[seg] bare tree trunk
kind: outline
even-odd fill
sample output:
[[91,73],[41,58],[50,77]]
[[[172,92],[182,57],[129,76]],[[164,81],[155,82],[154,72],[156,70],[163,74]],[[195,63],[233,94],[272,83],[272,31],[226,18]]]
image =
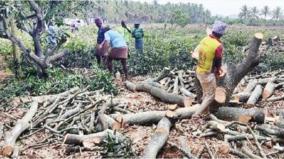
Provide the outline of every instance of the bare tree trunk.
[[248,54],[246,58],[240,63],[236,64],[238,65],[233,64],[229,64],[228,67],[227,73],[224,79],[218,82],[218,85],[224,87],[226,90],[226,95],[227,95],[226,99],[226,103],[229,102],[231,96],[234,90],[234,89],[245,75],[252,70],[253,70],[253,68],[259,64],[260,56],[258,53],[258,50],[263,38],[263,35],[260,33],[256,33],[250,43],[249,48]]

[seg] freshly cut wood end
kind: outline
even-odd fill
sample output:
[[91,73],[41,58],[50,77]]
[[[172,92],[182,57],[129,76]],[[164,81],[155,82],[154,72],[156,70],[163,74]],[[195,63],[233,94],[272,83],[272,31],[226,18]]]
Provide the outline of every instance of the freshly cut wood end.
[[83,141],[83,146],[87,148],[91,148],[98,144],[100,144],[102,142],[102,138],[96,137],[94,138],[93,138],[89,140]]
[[243,115],[239,116],[239,117],[238,121],[242,123],[247,123],[253,118],[250,116],[246,115]]
[[10,157],[12,155],[13,151],[13,147],[11,145],[6,145],[8,146],[4,146],[2,149],[2,155],[6,157]]
[[164,133],[168,131],[164,128],[160,127],[161,128],[158,128],[154,131],[157,133]]
[[177,114],[173,111],[167,111],[166,113],[166,117],[170,118],[174,118],[176,115]]
[[262,94],[262,96],[263,100],[264,100],[271,96],[270,94],[271,93],[266,90],[264,90]]
[[112,130],[118,130],[122,128],[123,126],[124,125],[118,122],[114,122],[112,125]]
[[168,105],[168,109],[172,111],[176,110],[177,108],[177,104],[171,104],[173,105]]
[[184,106],[187,107],[191,107],[194,100],[194,98],[192,97],[186,97],[184,100]]
[[216,102],[221,103],[221,104],[225,103],[226,99],[226,90],[222,87],[217,87],[215,93],[215,98]]
[[256,33],[255,36],[257,39],[263,39],[263,37],[264,37],[262,33]]

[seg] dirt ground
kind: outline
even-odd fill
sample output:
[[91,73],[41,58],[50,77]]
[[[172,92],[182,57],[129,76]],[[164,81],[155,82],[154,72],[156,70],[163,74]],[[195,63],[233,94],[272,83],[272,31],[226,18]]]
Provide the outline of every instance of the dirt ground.
[[[37,158],[81,158],[103,158],[100,154],[100,149],[92,151],[68,152],[68,146],[63,144],[62,138],[57,138],[51,135],[48,130],[42,130],[28,137],[28,131],[21,135],[22,139],[18,140],[20,158],[30,158],[28,159]],[[215,158],[239,158],[228,153],[228,145],[223,141],[222,136],[200,138],[193,135],[199,131],[197,130],[206,123],[206,117],[203,118],[191,119],[184,119],[176,122],[171,131],[168,141],[178,143],[178,138],[182,136],[186,138],[188,145],[191,150],[193,155],[198,155],[203,148],[206,142],[208,144]],[[148,94],[141,92],[131,92],[125,89],[121,81],[116,81],[119,86],[120,93],[116,98],[127,103],[127,110],[135,112],[139,112],[151,110],[167,110],[168,104],[160,102]],[[141,155],[151,136],[155,129],[155,125],[140,126],[132,125],[120,130],[123,134],[131,139],[133,143],[132,148],[137,156]],[[5,128],[9,128],[13,127],[17,119],[20,119],[28,109],[23,105],[18,107],[14,107],[4,112],[0,112],[0,125],[4,125]],[[157,156],[160,158],[182,158],[183,156],[181,152],[176,148],[166,144]],[[284,108],[284,101],[278,101],[280,102],[268,103],[262,103],[261,106],[267,108],[269,114],[274,114],[279,109]],[[131,81],[140,81],[146,78],[144,77],[134,77]],[[201,154],[201,158],[210,158],[207,152]],[[272,152],[269,148],[269,143],[264,143],[268,145],[264,151],[267,153]],[[3,135],[0,139],[3,141]]]

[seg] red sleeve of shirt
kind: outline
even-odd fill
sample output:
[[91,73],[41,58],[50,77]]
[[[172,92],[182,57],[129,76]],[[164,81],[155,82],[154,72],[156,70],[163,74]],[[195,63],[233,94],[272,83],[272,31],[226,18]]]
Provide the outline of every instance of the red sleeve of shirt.
[[215,58],[221,58],[222,60],[223,52],[223,47],[221,44],[215,51]]
[[216,68],[220,68],[222,64],[223,49],[223,47],[221,44],[215,51],[214,65]]

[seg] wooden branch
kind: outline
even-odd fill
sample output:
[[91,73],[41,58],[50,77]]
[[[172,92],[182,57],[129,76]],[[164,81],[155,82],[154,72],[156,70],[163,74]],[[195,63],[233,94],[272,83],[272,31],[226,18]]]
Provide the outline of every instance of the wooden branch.
[[284,138],[284,129],[282,128],[281,128],[267,124],[262,124],[264,125],[258,125],[257,124],[256,129],[262,131],[266,134],[270,135],[274,135],[280,138]]
[[38,101],[33,101],[29,110],[22,119],[18,120],[16,124],[12,130],[8,133],[7,134],[5,138],[5,144],[3,148],[2,149],[2,153],[3,155],[8,157],[12,155],[13,153],[15,144],[17,139],[25,130],[29,128],[32,124],[30,123],[33,117],[36,113],[38,108]]
[[192,102],[192,99],[188,97],[184,97],[179,95],[169,93],[162,89],[155,87],[151,86],[150,84],[143,82],[145,83],[141,83],[135,84],[131,82],[127,81],[125,83],[127,89],[131,90],[132,91],[141,91],[149,93],[153,96],[159,99],[164,102],[172,104],[177,104],[181,106],[191,106]]
[[182,94],[189,97],[194,98],[196,97],[196,95],[192,93],[183,87],[181,87],[180,90]]
[[252,129],[248,126],[248,129],[253,136],[254,139],[259,152],[261,156],[262,157],[264,158],[262,159],[266,159],[267,158],[261,147],[260,143],[259,143],[255,134]]
[[[254,108],[246,109],[242,108],[228,107],[221,107],[219,108],[212,113],[218,118],[222,120],[231,121],[235,121],[248,122],[250,121],[260,123],[264,123],[265,115],[262,109]],[[245,120],[242,118],[247,118],[247,121],[243,121]]]
[[167,77],[170,72],[170,69],[166,67],[165,67],[158,77],[153,80],[154,82],[158,82],[164,78]]
[[253,105],[256,104],[256,103],[260,97],[262,93],[262,86],[261,85],[257,85],[251,95],[247,102],[247,104]]
[[86,135],[66,134],[64,138],[63,144],[81,145],[88,148],[88,147],[92,147],[93,145],[100,144],[104,141],[103,140],[108,138],[109,137],[116,139],[121,142],[125,140],[126,139],[121,133],[111,130],[108,129],[101,132],[96,133],[87,135]]
[[248,156],[241,152],[235,149],[230,148],[230,153],[237,156],[241,158],[245,158],[243,159],[250,158]]
[[252,153],[247,146],[243,146],[241,149],[241,150],[245,155],[249,156],[249,158],[257,159],[261,159],[262,158]]
[[178,94],[178,89],[179,91],[178,86],[178,81],[179,81],[178,77],[175,77],[174,84],[173,94]]
[[[108,102],[107,102],[103,105],[98,113],[98,121],[99,121],[101,125],[103,130],[105,130],[109,128],[111,126],[112,128],[112,122],[113,124],[114,120],[110,119],[105,115],[104,115],[106,110],[111,107],[115,106],[119,104],[117,101],[113,101],[112,99]],[[108,124],[111,123],[111,125]]]
[[277,101],[282,100],[284,99],[284,95],[277,97],[273,96],[267,99],[266,101],[273,102]]
[[147,158],[154,159],[156,158],[158,153],[162,147],[163,147],[166,142],[168,138],[170,129],[172,125],[171,121],[166,117],[163,117],[158,124],[156,129],[149,142],[145,149],[144,150],[142,159],[143,158]]
[[[115,123],[109,123],[107,124],[111,126],[117,124],[118,124],[123,126],[128,124],[131,125],[144,125],[155,124],[159,122],[163,117],[165,117],[168,111],[148,111],[146,112],[141,112],[133,114],[118,115],[116,114],[111,115],[111,117],[115,119]],[[177,109],[170,114],[174,115],[170,118],[179,119],[191,118],[191,117],[195,112],[195,111],[199,109],[200,105],[199,106],[198,104],[191,107],[189,107],[181,108]]]

